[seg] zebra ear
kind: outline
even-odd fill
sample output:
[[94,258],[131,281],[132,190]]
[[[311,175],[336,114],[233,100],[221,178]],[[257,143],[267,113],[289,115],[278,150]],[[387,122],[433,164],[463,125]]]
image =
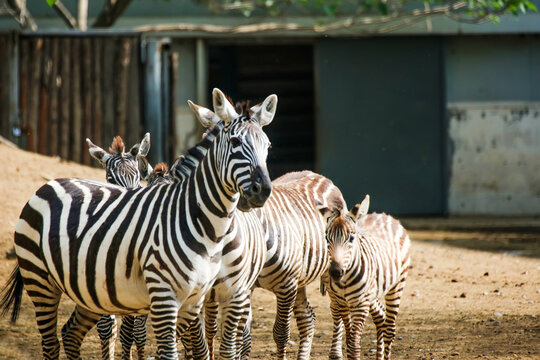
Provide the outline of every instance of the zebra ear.
[[141,176],[141,179],[146,180],[148,180],[150,174],[152,173],[153,169],[148,160],[146,156],[138,156],[137,161],[139,172]]
[[317,208],[323,217],[326,223],[328,223],[333,214],[333,211],[329,208],[327,206],[320,204],[322,205],[317,205]]
[[217,88],[214,88],[212,95],[213,95],[213,103],[214,111],[218,116],[218,117],[222,119],[227,123],[228,123],[240,116],[236,112],[232,104],[228,100],[223,92]]
[[265,99],[262,104],[253,106],[250,110],[254,111],[252,117],[256,118],[259,122],[261,126],[265,126],[271,123],[275,115],[278,100],[277,95],[273,94]]
[[150,133],[147,132],[144,136],[143,140],[141,142],[139,147],[138,156],[147,156],[150,148]]
[[356,204],[350,211],[351,214],[355,220],[356,221],[357,221],[368,213],[370,199],[369,195],[366,195],[362,202],[360,204]]
[[195,114],[197,118],[200,122],[206,129],[211,128],[217,124],[221,120],[220,117],[210,110],[202,106],[196,104],[189,100],[188,99],[188,103],[191,109]]
[[92,143],[90,139],[86,138],[86,140],[89,150],[90,155],[100,162],[103,166],[105,166],[107,161],[112,155],[107,152],[98,146]]

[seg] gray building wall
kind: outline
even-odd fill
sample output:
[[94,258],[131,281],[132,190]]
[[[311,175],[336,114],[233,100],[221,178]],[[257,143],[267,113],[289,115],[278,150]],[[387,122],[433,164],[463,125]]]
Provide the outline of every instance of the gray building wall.
[[540,214],[540,38],[535,36],[449,37],[446,49],[446,74],[448,107],[449,159],[449,178],[448,211],[452,214],[506,214],[515,215]]

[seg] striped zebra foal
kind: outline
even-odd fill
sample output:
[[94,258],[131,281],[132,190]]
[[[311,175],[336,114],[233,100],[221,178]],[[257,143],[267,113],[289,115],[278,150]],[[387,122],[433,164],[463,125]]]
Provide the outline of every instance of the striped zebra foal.
[[[369,195],[348,212],[320,206],[320,211],[327,220],[327,237],[330,260],[328,272],[324,274],[323,281],[331,300],[331,311],[334,324],[330,359],[342,359],[342,339],[344,329],[346,334],[347,359],[360,359],[360,339],[368,312],[372,316],[377,332],[377,360],[389,359],[396,330],[396,320],[410,262],[409,254],[410,242],[407,232],[397,220],[386,214],[367,214],[369,203]],[[380,300],[381,296],[386,300],[384,305]]]
[[[135,189],[127,189],[105,183],[80,179],[54,179],[37,191],[24,207],[15,230],[15,247],[19,264],[8,283],[2,303],[4,311],[13,305],[12,320],[16,319],[20,307],[23,285],[35,307],[38,328],[41,338],[44,359],[59,359],[60,346],[56,332],[58,303],[63,292],[76,303],[76,310],[61,331],[67,359],[80,359],[80,345],[88,330],[94,326],[103,314],[150,314],[157,342],[159,359],[178,359],[175,333],[178,317],[185,328],[198,316],[205,296],[212,287],[220,269],[225,244],[232,242],[237,234],[230,231],[240,195],[245,196],[248,208],[262,207],[272,191],[266,164],[268,140],[261,126],[271,123],[276,107],[264,107],[257,120],[225,115],[222,93],[215,88],[213,95],[218,114],[223,113],[224,126],[212,134],[215,139],[198,165],[184,181]],[[272,94],[266,104],[277,100]]]
[[141,187],[141,179],[146,179],[152,171],[152,167],[150,166],[146,157],[150,148],[150,134],[146,133],[141,143],[135,145],[126,153],[124,144],[122,138],[118,136],[114,138],[108,152],[93,143],[90,139],[86,139],[90,155],[100,162],[105,169],[107,182],[127,188],[137,188]]
[[[327,269],[327,250],[325,236],[326,223],[317,209],[317,204],[324,204],[333,208],[346,209],[346,204],[339,189],[328,179],[318,174],[308,171],[289,173],[273,181],[272,194],[260,212],[263,220],[267,223],[267,255],[264,266],[255,285],[274,292],[277,302],[277,311],[273,334],[277,347],[277,359],[285,359],[286,346],[290,338],[290,325],[292,314],[295,316],[300,336],[297,359],[309,359],[314,332],[315,315],[306,296],[306,286],[317,278]],[[205,306],[205,333],[212,353],[212,340],[217,330],[216,318],[218,305],[214,302],[206,301]],[[205,127],[211,127],[214,113],[209,110],[199,106],[192,108]],[[248,326],[242,340],[241,359],[249,357],[251,342]],[[243,207],[244,198],[240,197],[239,208]],[[254,106],[250,111],[258,108]]]
[[[146,133],[141,143],[134,146],[129,152],[125,154],[125,146],[120,135],[114,138],[108,152],[93,143],[90,139],[86,139],[90,155],[100,162],[106,170],[106,176],[107,182],[119,185],[128,188],[141,188],[141,177],[148,177],[148,184],[161,182],[163,169],[161,164],[152,170],[146,157],[150,147],[150,134]],[[135,341],[138,359],[144,359],[144,350],[146,342],[146,327],[147,315],[132,316],[128,315],[124,316],[120,330],[120,341],[122,345],[122,353],[121,358],[127,360],[131,359],[131,347]],[[103,360],[114,358],[115,340],[117,336],[117,323],[114,315],[103,315],[97,324],[97,331],[101,341]]]

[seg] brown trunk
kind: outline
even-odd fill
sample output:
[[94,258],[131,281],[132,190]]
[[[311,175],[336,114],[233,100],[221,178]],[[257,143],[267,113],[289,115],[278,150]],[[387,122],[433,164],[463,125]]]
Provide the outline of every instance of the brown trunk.
[[71,80],[71,56],[72,58],[71,48],[72,40],[68,38],[63,38],[61,45],[61,66],[60,70],[61,76],[61,83],[59,95],[60,99],[60,105],[61,109],[59,125],[60,152],[60,156],[65,159],[70,159],[70,137],[71,103],[72,99],[71,88],[72,81]]
[[50,77],[52,65],[51,58],[51,39],[45,37],[43,45],[42,68],[40,80],[39,108],[38,143],[38,152],[42,154],[47,154],[48,144],[48,122],[50,94]]
[[94,38],[92,42],[93,58],[93,79],[92,86],[93,108],[93,118],[92,141],[97,141],[102,146],[106,145],[101,143],[102,139],[102,103],[101,80],[101,76],[102,38]]
[[122,39],[118,41],[119,47],[119,51],[116,63],[115,65],[117,78],[116,79],[116,90],[117,94],[116,109],[116,133],[126,139],[127,139],[126,121],[127,119],[127,90],[128,74],[130,58],[130,53],[131,49],[129,39]]
[[31,53],[30,51],[30,84],[32,84],[29,89],[28,114],[28,127],[27,131],[28,137],[28,151],[38,151],[38,137],[39,111],[40,75],[42,66],[43,46],[43,39],[32,39],[30,42]]
[[59,155],[58,146],[58,123],[59,119],[58,112],[59,77],[59,68],[60,62],[59,47],[60,39],[56,38],[51,39],[51,66],[52,64],[50,79],[50,106],[49,119],[50,123],[49,128],[49,154],[55,156]]
[[[83,49],[82,54],[82,65],[83,84],[82,82],[83,89],[82,94],[83,98],[82,100],[84,112],[83,115],[83,133],[81,138],[86,138],[92,136],[92,122],[93,124],[92,107],[92,65],[91,40],[87,37],[82,40]],[[90,155],[84,141],[81,141],[83,159],[83,163],[89,165],[90,163]]]
[[72,106],[71,142],[71,160],[78,162],[82,160],[81,153],[82,144],[81,137],[81,124],[82,118],[81,109],[80,68],[81,59],[80,48],[81,39],[72,39],[72,74],[71,78],[72,82],[71,86]]

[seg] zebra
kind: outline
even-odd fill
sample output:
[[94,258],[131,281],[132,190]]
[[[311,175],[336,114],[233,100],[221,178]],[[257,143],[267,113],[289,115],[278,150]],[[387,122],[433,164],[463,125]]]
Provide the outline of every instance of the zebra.
[[[114,137],[108,152],[93,143],[90,139],[86,139],[90,155],[100,162],[105,169],[107,182],[127,188],[141,188],[141,178],[146,178],[150,181],[157,182],[161,177],[157,174],[162,168],[152,169],[146,157],[150,147],[150,134],[146,133],[141,143],[134,146],[126,154],[124,142],[120,136]],[[134,341],[137,349],[138,359],[144,359],[144,350],[146,342],[146,327],[147,315],[132,316],[128,315],[124,316],[120,330],[120,340],[122,347],[122,359],[131,359],[131,348]],[[114,358],[115,340],[117,336],[117,323],[114,315],[103,315],[96,325],[102,348],[102,360]]]
[[[220,303],[223,309],[222,338],[220,349],[220,357],[226,359],[238,359],[242,343],[244,331],[250,315],[251,306],[251,290],[263,266],[266,255],[267,232],[259,212],[237,212],[234,225],[237,229],[238,235],[234,242],[225,245],[227,258],[222,260],[222,267],[211,291],[207,296],[205,302],[205,309],[211,304]],[[182,338],[186,351],[187,358],[202,358],[201,354],[196,355],[193,349],[196,343],[204,342],[202,322],[197,319],[192,324],[188,334],[183,334]],[[212,112],[191,102],[188,103],[198,118],[209,127],[218,126],[220,118]],[[170,170],[174,178],[180,181],[188,175],[191,168],[197,165],[191,162],[187,162],[185,158],[179,157]],[[210,353],[204,355],[214,359],[213,338],[218,328],[210,330],[206,328],[205,335],[212,334],[208,339]],[[252,114],[258,114],[261,110],[261,106],[252,109]],[[204,156],[206,149],[200,148],[200,155]],[[242,210],[248,211],[251,206],[242,206]],[[235,112],[232,104],[228,104],[231,112]],[[206,116],[211,116],[210,122],[206,122]]]
[[[276,295],[277,311],[273,331],[273,335],[277,348],[277,359],[285,359],[286,346],[290,338],[290,323],[293,312],[296,319],[300,337],[297,359],[309,359],[314,332],[315,315],[307,299],[306,286],[317,278],[326,270],[328,261],[325,235],[326,223],[317,209],[318,205],[325,204],[334,208],[346,209],[346,204],[340,191],[330,180],[319,174],[308,171],[287,173],[274,181],[272,193],[263,208],[257,210],[268,224],[267,258],[255,285],[271,291]],[[210,350],[212,353],[212,339],[216,332],[217,303],[206,302],[205,307],[205,331]],[[192,107],[203,126],[210,128],[217,120],[211,110],[198,106]],[[240,357],[248,359],[251,346],[249,327],[247,325]],[[239,209],[243,208],[244,199],[240,197]],[[256,105],[248,111],[257,110]]]
[[114,138],[108,152],[93,143],[90,139],[86,139],[90,155],[100,162],[100,163],[106,170],[106,176],[107,182],[127,188],[137,188],[141,187],[141,179],[146,180],[149,174],[153,171],[146,157],[150,147],[150,134],[146,133],[141,143],[134,145],[126,154],[124,142],[120,136]]
[[244,206],[255,208],[263,206],[270,194],[272,187],[266,166],[269,142],[261,127],[272,122],[276,108],[277,96],[271,95],[265,100],[259,112],[250,119],[240,116],[235,118],[226,105],[223,93],[218,89],[213,90],[215,111],[226,123],[209,137],[215,138],[206,155],[185,181],[134,189],[128,189],[95,181],[79,179],[55,179],[40,188],[24,207],[15,230],[15,241],[18,265],[8,283],[2,303],[4,311],[13,305],[12,320],[16,319],[20,306],[23,285],[35,306],[38,329],[42,337],[44,359],[57,359],[61,350],[56,331],[58,303],[63,292],[77,304],[74,313],[61,330],[67,359],[79,359],[81,342],[87,332],[104,313],[137,314],[150,313],[160,359],[178,359],[175,332],[179,311],[186,327],[199,313],[204,297],[214,283],[221,265],[224,245],[236,237],[236,232],[230,231],[240,194],[246,199]]
[[[396,331],[396,320],[410,262],[410,240],[406,231],[399,221],[388,215],[375,213],[366,215],[369,207],[369,195],[361,203],[356,205],[348,212],[319,205],[319,210],[327,220],[327,232],[328,249],[331,261],[327,272],[323,275],[322,280],[330,296],[333,322],[333,332],[330,359],[342,359],[342,339],[344,329],[346,333],[347,359],[360,359],[360,339],[368,312],[371,316],[377,329],[377,360],[389,359]],[[380,300],[381,296],[386,300],[384,305]]]

